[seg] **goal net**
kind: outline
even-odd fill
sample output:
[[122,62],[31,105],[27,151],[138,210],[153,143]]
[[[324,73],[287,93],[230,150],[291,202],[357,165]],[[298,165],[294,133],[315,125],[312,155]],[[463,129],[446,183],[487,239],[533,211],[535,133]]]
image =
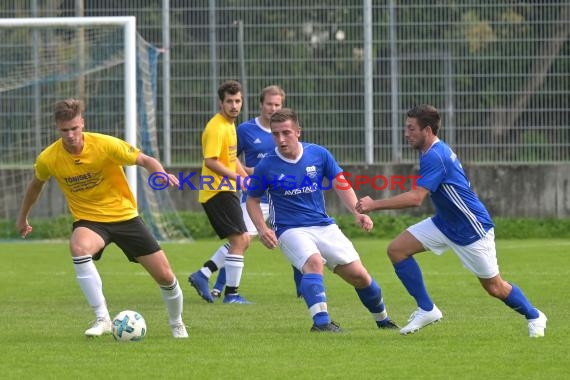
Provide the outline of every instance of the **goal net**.
[[[33,175],[33,163],[41,150],[58,138],[53,122],[53,106],[56,101],[72,97],[82,99],[86,106],[85,118],[87,131],[99,132],[121,138],[140,148],[147,154],[160,159],[156,113],[158,50],[134,32],[134,17],[53,18],[53,25],[46,19],[30,19],[30,23],[10,24],[19,19],[0,19],[0,220],[4,221],[0,238],[16,237],[14,225],[26,186]],[[191,239],[190,234],[176,210],[169,191],[156,191],[147,186],[147,171],[133,167],[126,168],[130,184],[137,197],[139,211],[158,240],[172,240]],[[32,221],[42,219],[70,218],[65,200],[54,181],[50,180],[30,216]],[[34,20],[43,20],[42,25],[34,25]],[[134,48],[128,47],[130,41],[134,41]]]

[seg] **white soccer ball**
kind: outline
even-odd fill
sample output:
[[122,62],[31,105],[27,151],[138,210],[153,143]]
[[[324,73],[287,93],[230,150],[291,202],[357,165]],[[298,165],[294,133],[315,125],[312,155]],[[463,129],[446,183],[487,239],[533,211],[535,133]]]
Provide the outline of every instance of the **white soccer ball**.
[[117,314],[112,321],[112,334],[116,341],[138,341],[143,339],[147,332],[146,322],[140,313],[130,310],[125,310]]

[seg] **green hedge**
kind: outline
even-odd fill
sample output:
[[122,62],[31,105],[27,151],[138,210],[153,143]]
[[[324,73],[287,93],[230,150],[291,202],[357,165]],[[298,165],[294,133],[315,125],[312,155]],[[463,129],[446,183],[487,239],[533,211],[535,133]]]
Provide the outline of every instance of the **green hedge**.
[[[570,219],[543,219],[521,218],[495,218],[495,236],[500,239],[553,238],[570,238]],[[424,217],[415,217],[404,214],[393,216],[377,213],[372,216],[375,226],[373,232],[367,233],[355,225],[353,217],[345,214],[336,216],[336,221],[346,235],[352,238],[360,238],[364,237],[389,239],[395,237],[408,226],[422,220]],[[34,230],[29,239],[68,239],[71,229],[71,221],[69,217],[58,217],[58,218],[30,220]],[[217,238],[210,225],[204,213],[190,212],[181,212],[180,215],[183,221],[190,231],[193,239]],[[0,239],[15,239],[19,238],[15,231],[14,221],[0,221]]]

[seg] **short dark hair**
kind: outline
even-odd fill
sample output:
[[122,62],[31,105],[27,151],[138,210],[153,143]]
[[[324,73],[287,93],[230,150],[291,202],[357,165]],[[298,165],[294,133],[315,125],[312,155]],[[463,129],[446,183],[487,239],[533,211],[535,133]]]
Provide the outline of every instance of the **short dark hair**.
[[431,105],[427,104],[422,104],[418,105],[415,105],[409,109],[407,113],[407,117],[417,119],[421,129],[427,128],[427,126],[431,127],[433,134],[437,136],[438,131],[441,127],[441,117],[437,108]]
[[224,100],[226,94],[235,95],[239,93],[242,93],[242,88],[240,83],[234,80],[230,80],[226,81],[220,85],[217,91],[220,102]]
[[270,121],[270,125],[274,123],[279,123],[287,121],[287,120],[291,120],[294,124],[296,126],[300,129],[300,125],[298,116],[294,110],[290,108],[282,108],[271,115]]
[[55,122],[63,122],[68,121],[73,119],[77,116],[83,114],[84,110],[84,105],[82,101],[77,99],[70,98],[57,102],[54,107],[54,116]]

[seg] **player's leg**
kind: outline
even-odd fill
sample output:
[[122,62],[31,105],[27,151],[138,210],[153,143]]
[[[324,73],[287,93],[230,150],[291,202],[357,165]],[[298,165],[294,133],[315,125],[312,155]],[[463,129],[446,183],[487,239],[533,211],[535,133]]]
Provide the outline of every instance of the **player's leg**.
[[160,250],[152,254],[136,257],[137,261],[145,268],[159,286],[160,290],[161,296],[166,306],[169,319],[169,323],[172,333],[175,338],[187,338],[188,334],[182,318],[183,304],[183,293],[164,252]]
[[334,272],[355,288],[355,290],[361,302],[370,312],[378,328],[387,329],[395,329],[399,328],[389,317],[384,303],[381,289],[375,280],[371,277],[366,269],[362,264],[360,260],[356,260],[350,263],[336,266]]
[[[229,303],[246,304],[251,303],[239,294],[238,289],[240,285],[244,264],[244,254],[249,246],[250,240],[250,235],[246,232],[236,234],[228,235],[229,247],[227,257],[224,265],[226,269],[226,287],[224,293],[224,303]],[[240,208],[237,209],[241,212]]]
[[368,309],[379,328],[398,328],[389,318],[383,299],[381,289],[369,273],[362,263],[359,256],[352,243],[342,232],[336,224],[317,228],[315,236],[319,250],[326,261],[326,266],[348,283],[354,287],[357,294],[363,305]]
[[[245,233],[245,226],[243,222],[243,217],[239,203],[239,199],[235,192],[220,192],[206,202],[202,204],[205,212],[212,226],[216,233],[222,240],[236,234],[240,235]],[[223,255],[220,249],[208,260],[203,265],[200,269],[190,274],[188,280],[191,285],[204,300],[210,303],[214,300],[210,293],[209,284],[209,280],[212,274],[225,265],[226,261],[228,255],[235,256],[231,246],[232,242],[228,241],[228,247],[229,251]],[[243,268],[243,253],[244,249],[241,253],[240,257],[231,257],[231,261],[241,262],[241,268]],[[228,276],[228,269],[226,266],[226,281]],[[240,249],[238,246],[233,249]],[[234,245],[238,244],[234,241]]]
[[412,255],[429,249],[436,253],[441,253],[447,248],[443,241],[444,236],[433,223],[429,217],[405,230],[391,242],[388,248],[388,255],[393,265],[396,274],[408,292],[415,300],[418,307],[410,317],[408,324],[399,331],[403,334],[413,333],[426,326],[432,323],[438,322],[442,317],[442,313],[432,301],[427,291],[423,278],[422,272],[418,264]]
[[487,232],[486,236],[475,242],[467,246],[459,246],[451,244],[453,249],[465,267],[477,276],[481,284],[488,294],[503,301],[509,307],[526,317],[528,323],[529,333],[530,337],[543,337],[547,319],[544,314],[532,305],[519,287],[504,280],[500,274],[496,254],[496,248],[494,238],[494,230],[492,229]]
[[302,272],[298,270],[295,266],[292,265],[293,276],[294,284],[295,282],[296,296],[299,298],[303,297],[300,288],[300,284],[303,276]]
[[74,227],[70,242],[70,249],[78,283],[85,297],[95,314],[95,321],[91,328],[85,331],[85,336],[99,336],[111,332],[111,320],[102,288],[102,281],[97,269],[93,261],[93,255],[98,259],[106,244],[105,239],[93,230],[94,224],[89,227],[89,222],[78,221],[74,223]]
[[112,239],[131,261],[140,263],[151,276],[159,287],[161,295],[166,307],[172,333],[175,338],[184,338],[188,337],[185,326],[182,319],[183,303],[183,296],[182,291],[175,275],[165,254],[153,236],[140,217],[138,217],[127,221],[119,223],[115,223],[109,228],[112,233]]
[[313,235],[307,232],[310,228],[295,228],[285,231],[279,238],[279,245],[282,252],[295,267],[301,268],[303,275],[300,284],[300,290],[313,321],[312,332],[341,332],[340,328],[336,323],[332,322],[328,313],[327,298],[324,284],[323,271],[324,265],[323,260],[313,239]]
[[[216,298],[220,297],[224,289],[226,282],[226,275],[225,266],[220,266],[218,273],[215,283],[210,293],[213,298]],[[224,245],[220,246],[213,256],[222,258],[222,262],[225,262],[225,257],[227,254],[229,247],[229,243],[225,243]],[[216,258],[212,261],[216,262]],[[217,260],[218,262],[221,260]]]
[[319,253],[313,253],[306,261],[302,268],[304,274],[300,284],[301,292],[311,315],[313,320],[313,326],[311,330],[317,332],[324,331],[328,331],[336,325],[331,326],[331,321],[328,312],[328,308],[325,288],[324,284],[323,267],[323,259]]

